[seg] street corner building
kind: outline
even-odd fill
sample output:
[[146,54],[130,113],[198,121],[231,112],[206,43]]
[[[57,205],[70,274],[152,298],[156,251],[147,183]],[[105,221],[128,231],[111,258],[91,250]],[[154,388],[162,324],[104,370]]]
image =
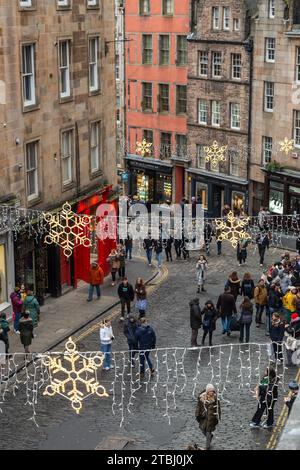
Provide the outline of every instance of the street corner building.
[[[0,135],[1,139],[0,158],[0,204],[56,213],[67,200],[74,211],[83,214],[94,215],[99,202],[113,199],[116,182],[115,73],[114,32],[114,3],[108,0],[2,0],[0,6]],[[46,246],[41,236],[37,241],[27,233],[18,233],[16,239],[1,224],[0,245],[0,311],[9,309],[9,295],[15,284],[22,284],[35,291],[41,303],[47,295],[59,296],[67,287],[75,287],[78,279],[83,279],[82,263],[78,263],[74,254],[68,262],[57,245]],[[88,265],[90,257],[85,254],[84,265]]]

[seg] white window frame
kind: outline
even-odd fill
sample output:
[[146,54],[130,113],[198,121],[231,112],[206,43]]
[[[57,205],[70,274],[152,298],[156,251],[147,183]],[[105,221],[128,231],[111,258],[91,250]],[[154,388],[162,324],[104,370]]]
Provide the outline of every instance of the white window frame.
[[220,8],[215,6],[213,7],[212,8],[212,29],[215,30],[219,30],[220,28]]
[[[63,186],[70,185],[73,181],[73,170],[74,148],[74,129],[68,129],[61,132],[61,164],[62,182]],[[70,145],[71,149],[71,153],[67,154],[64,154],[64,138],[65,134],[69,136],[69,141],[68,145]],[[67,161],[68,169],[68,178],[64,180],[64,160],[69,160]]]
[[239,175],[239,169],[238,152],[236,151],[229,151],[230,172],[230,175],[238,177]]
[[241,110],[240,103],[230,103],[230,123],[231,129],[240,130],[241,128]]
[[[198,76],[207,77],[208,75],[208,69],[209,59],[208,52],[206,51],[199,51],[198,54]],[[205,67],[206,71],[206,73],[205,74],[201,73],[201,70],[202,66]],[[202,59],[201,57],[202,55]],[[203,58],[204,57],[206,58]]]
[[[266,39],[265,46],[265,58],[266,62],[271,63],[275,63],[275,59],[276,43],[276,39],[271,37],[267,37]],[[270,56],[273,56],[273,58],[270,58]],[[272,46],[274,47],[269,47]]]
[[[100,40],[99,36],[89,37],[89,90],[90,92],[94,92],[99,91],[100,87],[99,66],[99,58]],[[92,57],[92,49],[93,51],[92,42],[93,44],[94,42],[95,46],[94,53],[95,51],[95,57]],[[92,85],[92,77],[94,81],[94,85]]]
[[[208,111],[207,100],[202,99],[198,99],[198,124],[207,125],[208,121]],[[201,119],[204,118],[205,116],[205,119]]]
[[[274,109],[274,102],[275,90],[275,86],[274,82],[270,82],[266,81],[265,83],[264,81],[264,111],[266,112],[273,113]],[[272,103],[272,107],[268,106]],[[272,91],[272,95],[271,93]]]
[[19,0],[19,4],[21,8],[26,7],[32,7],[32,0]]
[[274,19],[275,17],[275,0],[269,0],[268,10],[268,15],[270,19]]
[[[197,152],[197,168],[204,169],[206,169],[206,161],[204,149],[205,145],[201,144],[197,144],[196,146]],[[200,163],[201,161],[201,165]]]
[[[63,40],[59,40],[59,44],[58,42],[59,48],[58,52],[59,58],[59,65],[58,63],[59,69],[59,94],[61,99],[67,98],[71,97],[71,67],[70,62],[71,64],[70,49],[71,42],[68,38]],[[67,45],[66,49],[67,53],[66,52],[67,63],[63,65],[62,64],[61,58],[62,59],[61,51],[62,53],[61,45],[65,43]],[[62,92],[62,79],[63,73],[65,73],[66,81],[66,91]]]
[[90,7],[98,6],[99,5],[98,0],[87,0],[87,6]]
[[294,133],[293,131],[294,137],[294,145],[296,148],[300,148],[300,111],[298,110],[294,110],[294,117],[293,121]]
[[226,7],[223,7],[223,29],[228,31],[229,29],[230,31],[230,8],[228,6],[224,6]]
[[174,1],[172,0],[162,0],[162,11],[163,15],[167,16],[171,16],[174,15]]
[[[231,71],[231,75],[232,79],[237,80],[241,80],[242,76],[242,58],[241,54],[237,53],[233,53],[231,56],[231,66],[232,70]],[[234,76],[237,75],[237,71],[238,72],[238,76]]]
[[[26,107],[32,106],[36,105],[36,87],[35,64],[35,43],[25,43],[21,45],[22,75],[22,84],[23,106]],[[25,48],[30,48],[30,64],[29,72],[25,66],[24,56]],[[30,91],[31,99],[27,99],[25,91],[27,87],[24,86],[26,85],[28,78],[30,83],[29,88],[30,86]]]
[[[212,77],[215,78],[221,78],[222,76],[222,53],[220,52],[212,52]],[[215,66],[218,66],[220,69],[220,75],[216,75],[215,72]],[[215,61],[218,54],[218,61],[220,57],[220,62]]]
[[[39,196],[39,185],[38,166],[39,148],[40,142],[41,141],[37,140],[36,141],[32,141],[25,144],[25,148],[26,170],[26,183],[27,201],[31,201],[38,198]],[[28,154],[28,150],[30,146],[34,146],[34,151],[35,163],[33,167],[29,168]],[[34,193],[29,194],[29,174],[33,172],[34,186],[35,188]]]
[[[90,123],[90,164],[91,174],[95,173],[99,171],[101,167],[100,165],[101,151],[101,121],[95,121]],[[95,158],[94,159],[93,155],[95,151],[97,153],[97,157]],[[96,137],[95,142],[93,138],[96,134]],[[93,166],[94,161],[95,162],[97,163]],[[94,135],[94,130],[96,130],[96,132]]]
[[60,7],[68,7],[70,4],[70,0],[57,0],[57,6]]
[[300,83],[300,47],[296,47],[296,82],[299,83]]
[[[263,136],[262,141],[263,139],[263,156],[262,154],[263,160],[263,166],[264,166],[269,163],[272,159],[273,144],[273,140],[272,137],[267,136]],[[266,160],[266,156],[267,152],[271,152],[270,153]]]
[[233,30],[236,31],[240,31],[240,18],[233,18]]
[[221,123],[221,108],[220,101],[213,100],[211,103],[211,125],[215,127],[220,127]]
[[[149,15],[150,13],[150,4],[149,0],[139,0],[139,4],[140,12],[139,10],[140,15]],[[146,9],[145,7],[146,5]]]

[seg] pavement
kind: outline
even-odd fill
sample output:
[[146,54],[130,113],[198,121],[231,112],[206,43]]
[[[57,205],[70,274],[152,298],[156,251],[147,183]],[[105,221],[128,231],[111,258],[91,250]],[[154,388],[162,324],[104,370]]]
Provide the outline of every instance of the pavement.
[[[95,290],[93,302],[87,302],[88,290],[88,285],[81,280],[77,289],[71,290],[59,298],[48,298],[45,304],[41,309],[39,326],[35,330],[36,337],[33,341],[31,348],[31,352],[38,352],[47,351],[53,344],[57,343],[87,322],[91,320],[114,305],[119,300],[117,295],[118,279],[115,287],[111,287],[111,277],[110,275],[105,278],[103,286],[101,286],[101,297],[98,301]],[[133,256],[133,260],[126,263],[126,275],[131,283],[134,285],[137,277],[141,277],[146,281],[153,277],[157,271],[154,266],[149,268],[144,258]],[[10,353],[23,352],[24,349],[20,341],[20,336],[13,332],[13,325],[11,325],[11,330],[9,338],[10,344]]]
[[[233,333],[231,338],[223,335],[219,321],[213,339],[213,348],[190,350],[189,301],[197,295],[195,267],[198,253],[192,253],[188,261],[181,260],[165,263],[159,275],[149,288],[149,309],[147,315],[157,334],[157,351],[152,353],[156,373],[152,379],[146,374],[144,380],[140,381],[137,367],[132,371],[128,366],[127,345],[119,318],[119,308],[113,309],[104,316],[112,319],[115,339],[113,346],[113,370],[99,372],[99,380],[109,394],[108,398],[90,397],[85,401],[80,415],[75,414],[69,402],[63,396],[45,397],[39,392],[35,409],[38,428],[31,419],[32,408],[26,400],[26,391],[20,382],[15,396],[8,393],[3,403],[0,418],[2,433],[0,449],[101,449],[124,448],[128,450],[180,450],[195,442],[202,448],[205,440],[200,431],[194,416],[197,395],[204,389],[207,383],[214,383],[220,392],[222,416],[214,437],[212,449],[229,449],[260,450],[274,447],[274,431],[279,435],[284,424],[281,420],[279,428],[274,430],[250,429],[249,424],[258,404],[251,393],[268,363],[267,346],[269,341],[264,328],[251,327],[250,345],[239,345],[238,333]],[[238,267],[235,252],[228,244],[223,243],[223,254],[217,257],[214,245],[209,260],[208,276],[205,293],[199,294],[201,306],[208,300],[215,302],[222,291],[228,275],[235,269],[241,278],[246,271],[251,272],[255,281],[259,280],[261,273],[257,251],[250,247],[246,266]],[[95,321],[74,336],[79,351],[99,351],[99,319]],[[275,419],[278,423],[282,412],[287,383],[296,376],[298,368],[279,368],[277,372],[280,376],[279,399],[275,407]],[[81,297],[71,301],[71,311],[63,299],[59,299],[66,314],[73,318],[73,311],[94,308],[97,313],[97,301],[87,307],[85,298],[86,292],[82,292]],[[282,250],[269,249],[266,256],[266,267],[279,257]],[[79,291],[68,294],[70,298],[79,295]],[[141,264],[141,269],[149,269],[146,265]],[[56,350],[64,350],[63,344]]]

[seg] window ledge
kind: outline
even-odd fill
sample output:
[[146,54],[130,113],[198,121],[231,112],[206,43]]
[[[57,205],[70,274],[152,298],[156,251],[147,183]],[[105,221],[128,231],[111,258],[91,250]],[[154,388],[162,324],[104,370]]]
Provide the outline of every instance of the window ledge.
[[62,183],[62,192],[66,192],[74,188],[75,188],[76,184],[77,183],[73,181],[69,183]]
[[145,114],[150,114],[154,113],[153,109],[146,109],[141,111]]
[[94,172],[90,171],[90,180],[93,180],[103,176],[103,170],[100,168],[99,170],[95,171]]
[[73,101],[74,101],[74,97],[72,96],[68,97],[62,98],[60,96],[59,101],[59,103],[62,104],[67,103]]
[[23,113],[28,113],[34,111],[36,111],[40,109],[40,104],[38,103],[36,104],[25,106],[23,104]]
[[94,91],[89,90],[89,96],[92,96],[90,97],[100,95],[102,91],[100,87],[98,90],[94,90]]
[[33,207],[42,202],[42,198],[41,194],[39,195],[29,199],[27,196],[27,203],[28,207]]

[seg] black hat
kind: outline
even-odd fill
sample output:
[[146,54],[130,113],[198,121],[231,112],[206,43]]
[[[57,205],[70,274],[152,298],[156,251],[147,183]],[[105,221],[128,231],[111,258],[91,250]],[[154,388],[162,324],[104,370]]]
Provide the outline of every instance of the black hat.
[[295,391],[299,390],[299,384],[294,380],[292,380],[289,384],[288,386],[290,390]]

